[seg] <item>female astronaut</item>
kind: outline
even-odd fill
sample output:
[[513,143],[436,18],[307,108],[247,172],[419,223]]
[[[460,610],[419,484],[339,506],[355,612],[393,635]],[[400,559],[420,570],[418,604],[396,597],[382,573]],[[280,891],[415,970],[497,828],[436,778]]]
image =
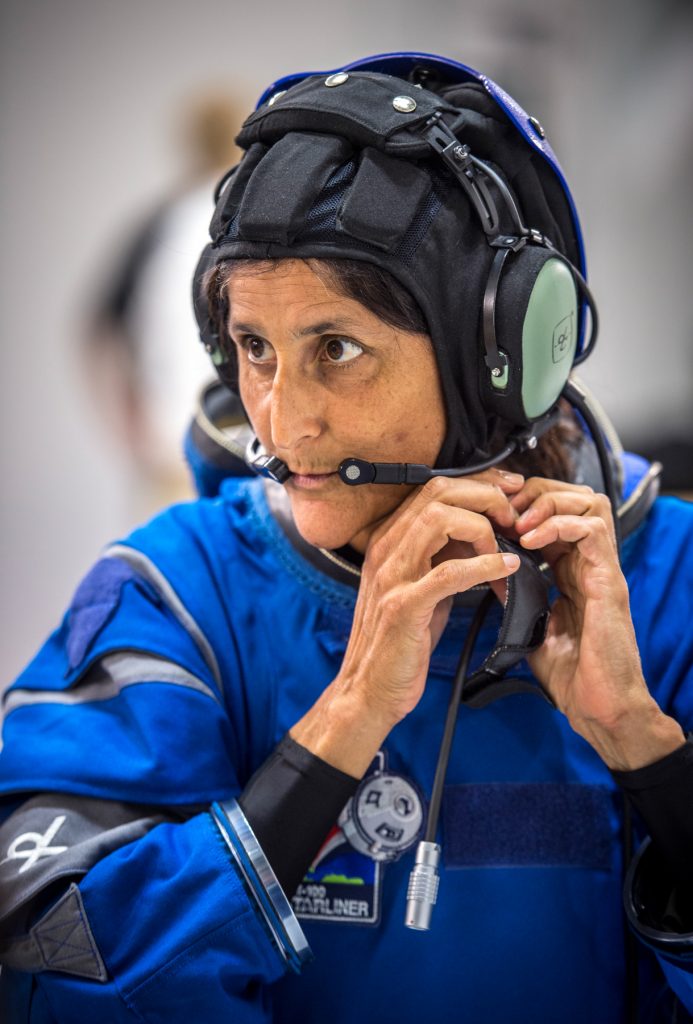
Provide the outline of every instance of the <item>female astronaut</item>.
[[[64,620],[5,697],[0,845],[2,1005],[10,1021],[92,1021],[592,1021],[665,1020],[677,1001],[693,1009],[692,818],[693,658],[685,605],[693,567],[693,516],[684,502],[656,498],[656,469],[622,452],[570,371],[592,348],[597,325],[573,202],[540,126],[486,77],[440,58],[400,55],[368,60],[330,74],[293,77],[270,89],[239,135],[245,158],[219,185],[209,244],[196,273],[195,300],[201,335],[225,384],[240,397],[252,431],[246,460],[259,475],[228,475],[197,502],[172,508],[105,552],[80,585]],[[202,440],[220,439],[215,466],[228,454],[221,415]]]

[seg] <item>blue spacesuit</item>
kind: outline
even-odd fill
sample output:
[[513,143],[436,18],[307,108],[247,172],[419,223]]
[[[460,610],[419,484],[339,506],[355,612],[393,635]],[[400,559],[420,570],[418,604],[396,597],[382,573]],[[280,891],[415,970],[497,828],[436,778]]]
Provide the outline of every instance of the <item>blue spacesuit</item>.
[[[404,849],[371,856],[357,836],[347,808],[292,900],[298,925],[280,891],[253,866],[252,840],[238,806],[229,802],[338,671],[348,638],[359,572],[315,549],[308,558],[281,525],[281,487],[259,480],[227,479],[218,496],[174,507],[105,552],[78,589],[63,623],[7,694],[1,783],[7,820],[2,832],[4,1005],[11,1021],[301,1021],[408,1020],[619,1021],[624,1013],[621,798],[605,764],[546,701],[522,694],[460,713],[443,806],[444,869],[432,932],[426,936],[402,927],[409,857]],[[686,726],[693,722],[693,640],[678,578],[692,578],[693,511],[677,499],[659,499],[624,542],[623,561],[646,679],[660,706]],[[456,606],[433,658],[425,695],[416,710],[393,730],[366,780],[370,801],[381,779],[399,779],[410,794],[430,791],[450,681],[472,608]],[[655,1020],[664,977],[689,1007],[693,1005],[693,937],[643,925],[642,1004]],[[647,505],[652,480],[633,459],[630,472],[631,507]],[[483,625],[475,660],[494,642],[501,607]],[[43,892],[43,909],[36,919],[36,892]]]

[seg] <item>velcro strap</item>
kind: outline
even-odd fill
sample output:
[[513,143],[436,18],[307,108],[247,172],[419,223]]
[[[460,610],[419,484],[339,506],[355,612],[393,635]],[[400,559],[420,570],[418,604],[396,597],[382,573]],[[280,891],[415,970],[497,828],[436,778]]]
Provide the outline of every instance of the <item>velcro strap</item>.
[[243,197],[238,216],[239,233],[245,239],[290,244],[303,227],[311,207],[331,174],[349,158],[352,148],[345,139],[334,135],[312,135],[289,132],[275,144],[257,167],[249,181]]
[[422,202],[431,190],[431,180],[429,175],[414,164],[382,153],[368,147],[364,152],[355,180],[338,215],[338,224],[341,230],[354,237],[388,251],[394,248],[412,222]]
[[[330,88],[324,75],[305,79],[291,88],[271,105],[265,104],[248,118],[236,140],[239,146],[246,148],[259,141],[270,144],[292,131],[341,135],[358,148],[371,146],[402,156],[424,156],[430,153],[428,144],[417,131],[438,110],[454,116],[460,113],[439,96],[425,89],[404,85],[401,79],[373,72],[350,72],[344,83]],[[404,94],[416,102],[414,110],[396,108],[392,103],[395,98]]]
[[455,785],[445,788],[443,798],[444,853],[446,866],[452,868],[501,867],[573,866],[594,870],[606,871],[611,868],[614,855],[614,793],[608,786],[588,785],[571,781],[558,783],[545,782],[531,783],[496,782]]
[[480,667],[465,682],[460,702],[472,707],[482,707],[499,698],[519,692],[534,692],[553,704],[551,697],[539,685],[526,680],[502,678],[512,667],[543,643],[549,618],[548,590],[549,585],[534,557],[525,550],[497,534],[496,539],[500,551],[518,554],[521,560],[520,568],[507,578],[507,595],[498,638],[493,648]]

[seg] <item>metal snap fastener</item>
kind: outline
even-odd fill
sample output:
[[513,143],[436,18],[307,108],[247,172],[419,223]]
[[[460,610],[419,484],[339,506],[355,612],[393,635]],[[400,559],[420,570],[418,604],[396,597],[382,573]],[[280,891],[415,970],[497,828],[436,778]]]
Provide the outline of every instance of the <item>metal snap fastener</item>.
[[536,117],[530,116],[529,119],[529,123],[536,133],[541,139],[546,139],[546,133],[543,127]]
[[393,99],[392,104],[397,111],[405,113],[408,112],[412,112],[416,109],[417,105],[416,101],[412,97],[406,96],[398,96]]
[[268,105],[270,106],[274,105],[288,90],[283,90],[276,93],[269,98]]
[[328,87],[334,87],[343,84],[348,80],[349,76],[346,72],[338,72],[327,77],[324,84]]

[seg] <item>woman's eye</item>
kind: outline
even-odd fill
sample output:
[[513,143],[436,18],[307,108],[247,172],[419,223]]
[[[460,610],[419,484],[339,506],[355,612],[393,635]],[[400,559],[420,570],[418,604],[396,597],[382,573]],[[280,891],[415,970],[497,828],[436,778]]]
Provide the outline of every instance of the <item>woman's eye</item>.
[[358,343],[346,339],[338,338],[334,338],[327,341],[324,348],[325,353],[329,362],[343,364],[352,361],[362,354],[364,350]]
[[245,346],[250,361],[256,363],[267,362],[272,357],[272,348],[267,342],[259,338],[251,338],[246,341]]

